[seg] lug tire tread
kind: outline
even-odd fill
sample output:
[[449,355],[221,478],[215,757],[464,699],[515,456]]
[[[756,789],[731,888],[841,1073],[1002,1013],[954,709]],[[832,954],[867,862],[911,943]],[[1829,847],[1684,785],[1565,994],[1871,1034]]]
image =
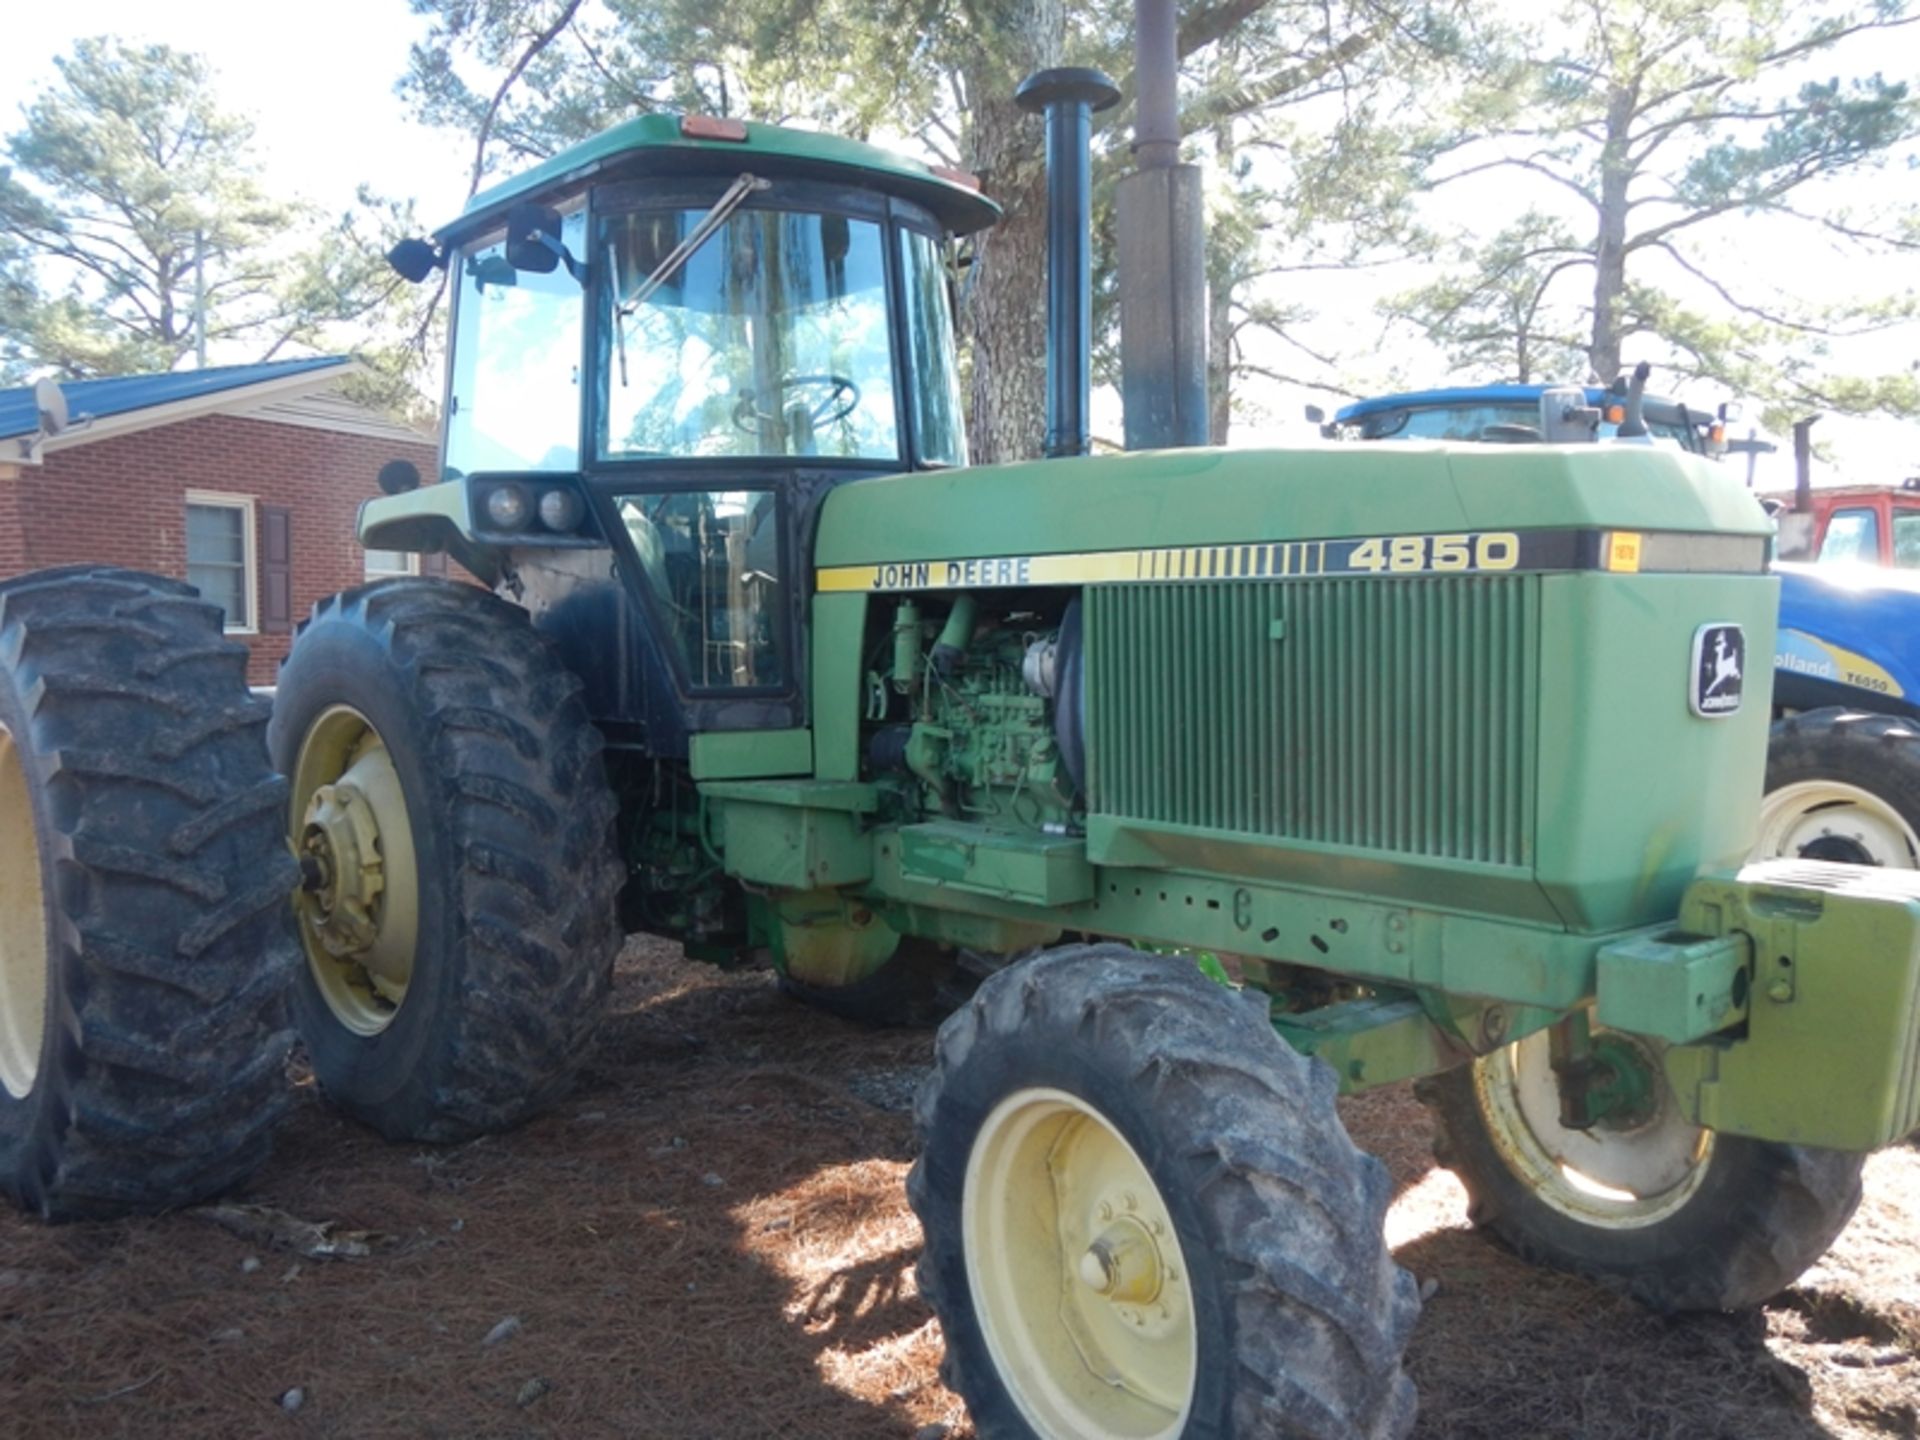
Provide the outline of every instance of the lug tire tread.
[[1501,1158],[1482,1115],[1470,1064],[1419,1081],[1414,1091],[1433,1116],[1435,1162],[1457,1175],[1468,1194],[1471,1223],[1527,1262],[1586,1276],[1663,1313],[1741,1309],[1763,1303],[1789,1286],[1828,1250],[1861,1200],[1862,1155],[1719,1135],[1707,1164],[1721,1168],[1682,1209],[1641,1231],[1623,1232],[1575,1223],[1541,1201]]
[[[1228,1282],[1232,1334],[1230,1412],[1221,1435],[1286,1437],[1290,1440],[1387,1440],[1410,1432],[1417,1400],[1400,1360],[1419,1311],[1417,1286],[1388,1253],[1382,1234],[1390,1183],[1380,1162],[1356,1149],[1336,1115],[1332,1072],[1286,1047],[1266,1022],[1264,1001],[1219,987],[1182,959],[1143,954],[1120,944],[1091,944],[1049,951],[994,974],[939,1032],[934,1070],[918,1094],[914,1113],[924,1148],[909,1177],[908,1195],[928,1235],[918,1284],[949,1332],[972,1321],[971,1299],[945,1277],[964,1274],[956,1199],[946,1199],[953,1176],[933,1182],[929,1163],[974,1065],[997,1066],[1030,1036],[1056,1035],[1069,1026],[1088,1050],[1121,1057],[1130,1087],[1146,1097],[1164,1133],[1194,1137],[1181,1161],[1187,1186],[1203,1209]],[[1029,1434],[992,1369],[983,1343],[956,1345],[950,1339],[941,1376],[970,1403],[982,1440],[1012,1440]]]
[[284,998],[299,953],[286,901],[295,878],[279,824],[286,789],[268,762],[264,740],[266,708],[247,697],[245,647],[223,637],[221,612],[180,582],[111,567],[75,566],[0,581],[0,659],[31,738],[22,756],[54,822],[40,845],[54,920],[49,959],[56,972],[50,1034],[35,1085],[24,1099],[0,1101],[0,1184],[19,1205],[52,1219],[171,1209],[210,1197],[242,1181],[263,1162],[289,1095],[283,1066],[292,1041]]
[[[322,600],[305,627],[336,620],[375,633],[399,665],[438,773],[446,778],[446,805],[424,822],[441,827],[458,859],[448,912],[465,956],[464,993],[448,1042],[433,1056],[410,1102],[367,1108],[333,1097],[388,1138],[448,1142],[510,1128],[565,1095],[599,1025],[621,939],[615,898],[624,879],[613,837],[616,806],[604,774],[601,739],[579,698],[582,686],[521,609],[472,586],[444,580],[403,578],[375,582]],[[274,754],[289,768],[301,738],[274,733]]]

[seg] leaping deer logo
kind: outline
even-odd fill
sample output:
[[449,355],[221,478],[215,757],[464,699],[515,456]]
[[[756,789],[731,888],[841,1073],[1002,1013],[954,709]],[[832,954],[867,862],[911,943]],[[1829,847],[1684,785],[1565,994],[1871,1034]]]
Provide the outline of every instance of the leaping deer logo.
[[1716,635],[1713,660],[1712,678],[1702,691],[1702,699],[1711,696],[1729,681],[1738,682],[1741,678],[1740,660],[1738,655],[1729,644],[1727,632],[1723,630]]

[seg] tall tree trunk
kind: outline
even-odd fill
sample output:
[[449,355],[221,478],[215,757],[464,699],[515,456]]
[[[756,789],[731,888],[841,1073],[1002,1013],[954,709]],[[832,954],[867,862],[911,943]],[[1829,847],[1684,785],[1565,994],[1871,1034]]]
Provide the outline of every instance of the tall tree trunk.
[[1059,63],[1064,47],[1064,0],[991,0],[976,7],[981,44],[961,74],[971,110],[971,166],[982,176],[987,193],[1004,207],[1004,218],[979,239],[966,322],[972,340],[971,453],[976,463],[996,463],[1040,455],[1045,437],[1046,271],[1046,203],[1043,133],[1040,120],[1016,106],[1013,90],[1030,72]]
[[1227,444],[1231,418],[1232,382],[1232,281],[1226,274],[1216,272],[1208,291],[1209,328],[1207,338],[1208,432],[1211,445]]
[[1628,134],[1637,106],[1637,92],[1631,87],[1615,87],[1609,95],[1606,139],[1601,156],[1599,222],[1595,248],[1595,275],[1589,356],[1595,380],[1607,385],[1620,373],[1622,362],[1621,309],[1624,297],[1629,190],[1632,175],[1628,159]]
[[[1210,225],[1205,239],[1208,288],[1207,377],[1209,442],[1214,445],[1226,445],[1231,422],[1232,384],[1232,311],[1237,255],[1231,254],[1219,231]],[[1221,121],[1210,128],[1215,163],[1220,174],[1232,174],[1234,146],[1231,121]]]

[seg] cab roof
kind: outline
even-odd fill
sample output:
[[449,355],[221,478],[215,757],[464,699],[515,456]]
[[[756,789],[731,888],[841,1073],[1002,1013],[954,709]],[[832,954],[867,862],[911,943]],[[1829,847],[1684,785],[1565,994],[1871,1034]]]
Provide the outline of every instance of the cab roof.
[[1000,217],[1000,207],[980,192],[916,160],[868,144],[821,133],[749,122],[743,124],[744,139],[705,138],[686,133],[681,115],[655,113],[635,117],[571,147],[532,168],[474,195],[458,218],[435,232],[441,243],[458,243],[498,218],[513,204],[568,191],[589,180],[710,173],[732,175],[749,170],[774,177],[793,176],[849,183],[897,195],[923,205],[954,233],[965,234],[990,226]]
[[[1428,409],[1475,404],[1536,404],[1548,388],[1568,388],[1531,384],[1492,384],[1479,386],[1441,388],[1366,398],[1338,409],[1334,418],[1337,424],[1353,423],[1371,415],[1398,410]],[[1644,401],[1646,413],[1667,423],[1677,423],[1685,407],[1679,402],[1649,394]],[[1582,387],[1588,404],[1599,406],[1624,401],[1624,396],[1605,387],[1590,385]],[[1706,412],[1692,412],[1696,418],[1707,419]]]

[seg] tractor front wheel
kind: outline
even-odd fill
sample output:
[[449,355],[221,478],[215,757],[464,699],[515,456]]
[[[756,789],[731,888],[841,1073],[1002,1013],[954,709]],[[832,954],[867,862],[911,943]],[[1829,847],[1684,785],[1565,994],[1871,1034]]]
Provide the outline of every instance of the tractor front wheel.
[[1413,1280],[1393,1263],[1381,1230],[1391,1187],[1383,1167],[1354,1148],[1335,1113],[1333,1072],[1288,1050],[1265,1021],[1265,1009],[1204,978],[1190,962],[1109,944],[1059,949],[998,972],[944,1025],[915,1113],[924,1148],[908,1182],[926,1236],[919,1286],[941,1321],[947,1346],[942,1378],[965,1399],[983,1440],[1169,1440],[1176,1436],[1400,1437],[1412,1427],[1416,1399],[1400,1360],[1419,1307]]
[[294,871],[279,838],[285,784],[271,772],[263,739],[268,706],[248,695],[245,648],[223,637],[221,612],[181,583],[122,570],[71,568],[0,581],[0,1187],[25,1209],[54,1218],[173,1208],[211,1196],[244,1179],[266,1158],[273,1124],[287,1101],[285,993],[298,953],[286,908]]
[[1596,1029],[1612,1071],[1633,1077],[1632,1104],[1582,1130],[1562,1125],[1559,1088],[1545,1031],[1420,1083],[1416,1090],[1435,1115],[1435,1158],[1463,1181],[1473,1223],[1528,1261],[1594,1278],[1660,1311],[1731,1310],[1761,1303],[1785,1288],[1826,1252],[1859,1203],[1863,1156],[1717,1134],[1693,1124],[1682,1112],[1662,1072],[1657,1044]]
[[615,899],[622,876],[611,834],[615,806],[604,773],[601,741],[579,697],[580,684],[519,609],[467,585],[410,579],[379,582],[321,602],[299,636],[281,675],[270,738],[275,761],[291,781],[287,834],[302,871],[295,907],[307,961],[294,988],[294,1014],[319,1082],[334,1101],[392,1139],[450,1141],[504,1128],[543,1108],[567,1088],[600,1017],[619,940]]

